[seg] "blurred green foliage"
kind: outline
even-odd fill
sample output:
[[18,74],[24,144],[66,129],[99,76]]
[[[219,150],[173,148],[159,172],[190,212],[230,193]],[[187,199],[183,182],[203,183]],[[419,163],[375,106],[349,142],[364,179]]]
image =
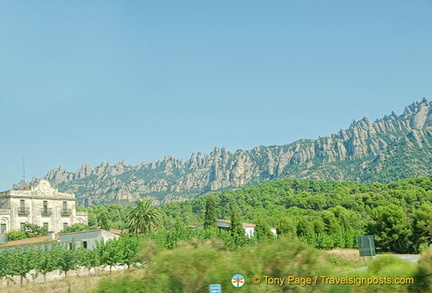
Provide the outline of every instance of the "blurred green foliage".
[[[225,250],[222,243],[216,239],[200,240],[192,240],[188,242],[179,243],[174,249],[164,249],[152,241],[145,242],[139,255],[140,260],[144,265],[141,269],[146,274],[138,278],[130,274],[119,277],[102,280],[95,292],[99,293],[118,292],[207,292],[209,284],[221,284],[224,292],[273,292],[429,292],[432,287],[431,271],[432,272],[431,251],[426,251],[418,263],[411,263],[396,257],[388,255],[378,257],[368,263],[367,269],[357,268],[358,263],[354,264],[349,258],[345,259],[342,254],[329,255],[297,240],[283,237],[273,241],[263,241],[232,251]],[[230,282],[233,275],[239,273],[245,276],[245,285],[240,289],[233,287]],[[298,278],[318,278],[318,282],[309,284],[303,284],[286,281],[288,276],[294,276]],[[286,278],[283,285],[274,285],[266,284],[265,276]],[[353,283],[347,285],[329,283],[330,278],[341,280],[351,278]],[[257,285],[252,283],[252,276],[257,276],[261,277],[261,283]],[[395,284],[396,278],[401,278],[407,283],[403,284]],[[322,277],[328,278],[326,282],[322,282]],[[341,267],[346,271],[341,271]]]

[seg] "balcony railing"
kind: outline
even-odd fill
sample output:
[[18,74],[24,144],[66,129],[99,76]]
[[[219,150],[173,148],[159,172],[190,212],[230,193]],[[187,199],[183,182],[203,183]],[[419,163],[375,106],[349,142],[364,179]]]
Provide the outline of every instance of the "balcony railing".
[[70,209],[62,209],[61,212],[61,216],[70,216],[72,212],[72,210]]
[[19,207],[18,210],[18,215],[28,215],[29,213],[29,208],[27,207]]
[[44,216],[50,216],[52,213],[52,209],[50,208],[42,208],[41,211],[41,215]]

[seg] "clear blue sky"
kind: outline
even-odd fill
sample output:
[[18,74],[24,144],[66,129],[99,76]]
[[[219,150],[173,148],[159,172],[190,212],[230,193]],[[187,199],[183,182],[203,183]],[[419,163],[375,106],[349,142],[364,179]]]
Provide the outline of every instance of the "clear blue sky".
[[232,151],[263,145],[287,144],[298,139],[326,136],[348,127],[353,119],[360,119],[365,115],[374,120],[394,110],[400,115],[405,106],[426,97],[432,100],[432,4],[431,0],[299,1],[103,1],[0,1],[0,107],[1,113],[0,190],[7,190],[22,177],[22,154],[26,157],[26,178],[42,177],[51,169],[63,166],[70,171],[76,171],[84,161],[94,167],[102,161],[113,163],[124,160],[131,164],[162,159],[167,154],[187,160],[194,151],[209,153],[214,146],[225,147]]

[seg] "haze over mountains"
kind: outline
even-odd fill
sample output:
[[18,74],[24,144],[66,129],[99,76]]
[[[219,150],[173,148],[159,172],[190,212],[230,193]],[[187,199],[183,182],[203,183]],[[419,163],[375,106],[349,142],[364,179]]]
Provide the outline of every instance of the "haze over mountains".
[[[237,188],[265,181],[284,178],[369,182],[387,182],[410,177],[426,176],[432,174],[432,103],[425,99],[406,107],[404,113],[399,116],[393,112],[374,122],[365,117],[358,121],[353,121],[349,128],[327,137],[321,137],[317,139],[302,139],[289,144],[278,146],[259,146],[249,150],[239,150],[232,152],[217,147],[209,154],[194,153],[189,160],[184,161],[168,155],[162,160],[148,163],[144,162],[134,166],[121,162],[112,165],[104,162],[94,168],[84,163],[76,172],[68,171],[62,167],[48,172],[44,178],[57,185],[61,191],[76,193],[79,205],[88,205],[119,200],[135,200],[141,198],[152,198],[158,203],[185,200],[207,192],[224,189]],[[13,188],[22,188],[29,184],[20,183]]]

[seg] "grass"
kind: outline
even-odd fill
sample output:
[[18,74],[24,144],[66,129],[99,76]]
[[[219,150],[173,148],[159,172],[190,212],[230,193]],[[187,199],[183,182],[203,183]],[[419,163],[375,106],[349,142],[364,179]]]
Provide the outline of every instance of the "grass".
[[341,272],[348,271],[353,269],[362,267],[367,266],[367,263],[371,260],[368,258],[360,257],[358,249],[334,249],[325,251],[326,255],[326,260],[333,265],[336,270]]

